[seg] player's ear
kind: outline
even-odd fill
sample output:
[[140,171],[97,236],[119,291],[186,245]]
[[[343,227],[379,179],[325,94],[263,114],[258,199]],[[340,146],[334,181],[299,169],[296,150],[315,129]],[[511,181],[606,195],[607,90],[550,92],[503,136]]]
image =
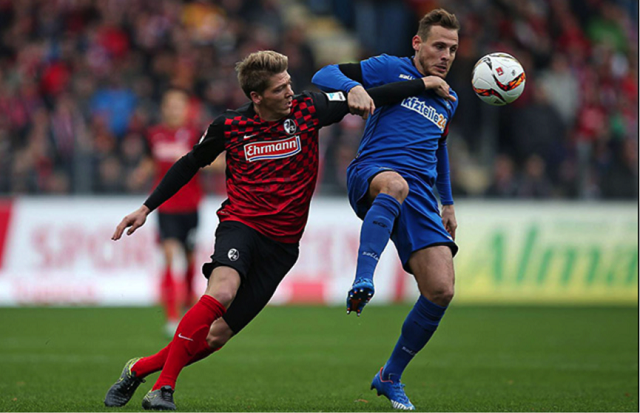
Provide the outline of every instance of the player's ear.
[[261,103],[262,97],[261,95],[254,91],[251,91],[250,94],[251,99],[254,104],[258,105]]
[[412,39],[412,46],[414,50],[414,51],[418,52],[420,49],[422,42],[422,40],[420,36],[419,35],[415,35]]

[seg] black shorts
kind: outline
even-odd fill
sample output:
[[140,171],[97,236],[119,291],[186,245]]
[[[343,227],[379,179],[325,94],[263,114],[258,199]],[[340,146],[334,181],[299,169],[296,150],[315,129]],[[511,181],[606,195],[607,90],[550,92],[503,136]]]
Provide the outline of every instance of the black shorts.
[[237,270],[241,277],[241,284],[234,300],[223,317],[233,332],[237,334],[264,308],[275,292],[279,284],[296,262],[299,254],[299,243],[280,243],[239,222],[231,221],[224,221],[218,227],[215,234],[215,247],[211,262],[204,264],[202,269],[205,277],[209,278],[213,269],[219,266],[227,266]]
[[179,241],[186,251],[190,252],[194,250],[195,244],[196,231],[198,224],[198,211],[187,213],[158,213],[158,224],[160,239],[162,241],[169,239],[175,239]]

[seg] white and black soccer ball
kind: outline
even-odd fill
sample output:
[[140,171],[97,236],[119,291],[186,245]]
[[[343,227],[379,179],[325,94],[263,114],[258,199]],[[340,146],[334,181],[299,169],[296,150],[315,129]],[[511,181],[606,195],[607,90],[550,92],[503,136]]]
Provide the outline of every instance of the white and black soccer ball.
[[480,99],[491,105],[498,106],[502,106],[513,102],[521,95],[524,90],[526,77],[523,67],[514,57],[506,53],[499,52],[489,54],[481,58],[474,67],[472,74],[472,82],[473,90]]

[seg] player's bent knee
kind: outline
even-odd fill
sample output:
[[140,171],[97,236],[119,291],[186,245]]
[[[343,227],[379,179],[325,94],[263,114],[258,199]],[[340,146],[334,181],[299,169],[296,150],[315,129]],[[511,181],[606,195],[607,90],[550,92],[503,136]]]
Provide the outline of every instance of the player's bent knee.
[[384,193],[394,198],[401,203],[405,200],[409,193],[409,186],[405,179],[397,173],[393,171],[385,171],[374,177],[370,185],[370,195],[372,199],[376,197],[381,193]]
[[406,181],[402,177],[398,176],[398,177],[388,181],[386,187],[381,191],[393,197],[400,202],[404,201],[408,195],[409,191],[409,187]]
[[429,292],[427,298],[431,301],[438,305],[443,306],[447,306],[452,301],[454,294],[454,290],[453,286],[449,287],[436,288]]
[[227,308],[228,308],[234,299],[237,291],[232,288],[222,288],[224,289],[219,289],[212,291],[210,295],[214,298],[220,303]]

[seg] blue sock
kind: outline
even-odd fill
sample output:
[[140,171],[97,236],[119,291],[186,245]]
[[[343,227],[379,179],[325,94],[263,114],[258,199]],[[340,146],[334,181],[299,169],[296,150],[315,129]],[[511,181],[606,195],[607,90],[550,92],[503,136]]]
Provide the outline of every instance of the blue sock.
[[396,218],[400,212],[401,204],[393,197],[384,193],[380,193],[375,199],[365,217],[361,228],[360,243],[357,260],[356,279],[363,278],[371,280],[380,256],[384,250],[390,238],[394,223]]
[[394,382],[399,381],[403,372],[408,364],[412,359],[427,343],[437,328],[440,321],[444,314],[446,307],[439,306],[421,295],[403,323],[401,335],[389,359],[383,369],[382,377],[385,381],[390,379]]

